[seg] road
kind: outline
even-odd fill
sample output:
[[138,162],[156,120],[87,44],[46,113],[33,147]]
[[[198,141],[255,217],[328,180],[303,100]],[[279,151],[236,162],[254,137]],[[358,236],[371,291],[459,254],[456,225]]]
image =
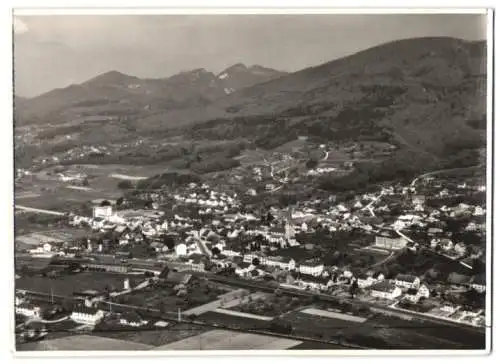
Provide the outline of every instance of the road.
[[370,269],[371,269],[379,266],[385,263],[394,257],[395,252],[391,252],[389,256],[388,256],[382,260],[378,262],[377,262],[369,267],[367,268]]
[[476,166],[459,168],[445,169],[428,172],[418,176],[412,181],[410,186],[414,186],[418,180],[424,178],[433,176],[438,175],[442,173],[456,172],[461,171],[465,171],[477,169],[483,167],[480,165]]
[[54,215],[59,216],[64,216],[65,214],[66,213],[56,211],[41,209],[23,206],[21,205],[15,205],[15,208],[21,210],[30,212],[34,212],[38,213]]
[[328,159],[330,152],[331,151],[327,151],[326,150],[325,155],[322,160],[324,161]]

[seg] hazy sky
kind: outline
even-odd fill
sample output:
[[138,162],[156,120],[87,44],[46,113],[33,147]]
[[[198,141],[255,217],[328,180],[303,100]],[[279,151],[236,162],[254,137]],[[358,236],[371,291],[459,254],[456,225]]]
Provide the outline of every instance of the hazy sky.
[[485,17],[478,15],[440,15],[436,14],[388,15],[337,15],[163,15],[94,15],[24,16],[14,18],[14,61],[16,93],[23,96],[33,96],[58,87],[64,87],[72,83],[79,83],[106,71],[113,70],[141,77],[167,77],[179,72],[196,68],[204,68],[215,73],[235,63],[241,62],[250,65],[257,64],[287,71],[292,71],[326,62],[387,41],[404,38],[428,36],[448,36],[471,40],[485,39]]

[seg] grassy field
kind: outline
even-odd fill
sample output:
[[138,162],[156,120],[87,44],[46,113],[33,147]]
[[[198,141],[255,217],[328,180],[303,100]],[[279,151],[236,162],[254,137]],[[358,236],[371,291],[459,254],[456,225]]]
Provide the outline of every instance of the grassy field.
[[283,320],[291,325],[293,329],[293,333],[302,336],[320,339],[335,340],[341,335],[355,327],[361,326],[363,324],[356,322],[348,321],[336,318],[316,316],[311,316],[311,315],[299,312],[294,312],[282,317]]
[[366,331],[356,332],[358,335],[357,340],[362,340],[368,342],[372,339],[379,341],[382,340],[393,347],[409,349],[482,349],[485,345],[485,334],[469,328],[448,326],[443,324],[431,323],[413,320],[410,321],[392,317],[377,315],[365,323],[366,327],[370,327]]
[[54,278],[36,277],[21,277],[15,281],[15,288],[40,292],[45,292],[49,293],[51,289],[54,295],[70,296],[75,292],[80,292],[86,290],[104,291],[107,285],[113,289],[119,290],[123,289],[123,283],[125,278],[129,278],[132,287],[143,280],[122,274],[85,272],[80,274],[68,275]]
[[211,330],[211,331],[176,342],[169,345],[158,347],[154,350],[285,350],[295,346],[301,343],[300,341],[250,333],[245,333],[222,330]]
[[151,349],[151,346],[117,339],[107,338],[90,335],[74,335],[50,340],[43,340],[19,345],[16,349],[20,351],[57,351],[61,350],[66,351],[91,350],[95,351],[104,350],[121,350],[147,350]]
[[242,329],[249,329],[262,328],[267,326],[269,322],[248,318],[238,317],[215,312],[207,312],[198,316],[195,320],[208,323],[221,325],[221,327],[232,327]]
[[235,311],[264,316],[278,316],[280,315],[296,309],[306,304],[298,298],[284,295],[279,296],[272,294],[270,294],[265,296],[251,301],[247,301],[237,306],[231,308],[231,310]]
[[191,285],[190,283],[187,288],[186,296],[178,297],[173,285],[164,285],[156,287],[148,287],[144,290],[132,292],[129,294],[122,296],[123,303],[134,305],[150,307],[151,308],[162,309],[167,312],[177,312],[178,309],[185,310],[195,307],[217,300],[217,296],[227,291],[214,287],[209,288],[205,286],[201,287],[197,284]]
[[102,198],[115,199],[122,195],[121,191],[116,187],[120,180],[113,175],[124,175],[132,177],[150,177],[165,171],[167,167],[159,165],[152,166],[108,165],[73,165],[66,170],[70,171],[87,174],[89,184],[86,189],[74,189],[69,187],[75,185],[71,182],[67,182],[59,181],[56,176],[52,175],[48,176],[46,172],[53,173],[53,168],[39,172],[31,178],[20,183],[16,187],[15,195],[17,203],[25,206],[60,211],[70,211],[76,206],[93,200]]
[[147,330],[132,330],[128,329],[121,331],[93,332],[92,335],[98,337],[102,337],[123,340],[133,343],[155,346],[165,345],[173,342],[197,335],[201,334],[209,330],[209,328],[181,323],[177,324],[175,323],[163,328],[158,328]]

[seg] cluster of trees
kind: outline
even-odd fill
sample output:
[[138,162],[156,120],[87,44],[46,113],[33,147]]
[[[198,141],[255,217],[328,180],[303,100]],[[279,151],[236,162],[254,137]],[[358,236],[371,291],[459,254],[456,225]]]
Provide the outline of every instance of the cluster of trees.
[[183,185],[188,184],[193,182],[197,183],[201,181],[199,177],[193,174],[172,172],[169,172],[161,174],[152,177],[145,180],[141,180],[137,185],[137,189],[158,189],[164,186],[168,186]]
[[220,171],[231,169],[239,166],[240,162],[237,160],[228,157],[224,155],[222,156],[218,155],[214,155],[209,158],[202,160],[200,160],[190,164],[189,167],[194,173],[202,174]]
[[339,177],[325,176],[319,180],[318,187],[325,190],[338,192],[363,189],[371,185],[383,182],[399,180],[408,181],[416,175],[423,172],[431,167],[428,158],[410,151],[406,151],[386,160],[376,163],[358,163],[354,171],[346,176]]

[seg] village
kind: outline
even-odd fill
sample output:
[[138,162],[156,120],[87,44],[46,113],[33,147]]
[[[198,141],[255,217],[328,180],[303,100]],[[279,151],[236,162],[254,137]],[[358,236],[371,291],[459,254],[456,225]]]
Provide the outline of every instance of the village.
[[[41,241],[16,253],[16,315],[29,317],[28,324],[48,322],[37,302],[40,286],[31,284],[23,276],[41,276],[58,295],[58,281],[68,275],[97,274],[123,277],[111,288],[88,287],[83,303],[66,309],[75,326],[96,327],[110,321],[139,328],[152,320],[138,313],[141,306],[157,312],[174,311],[173,318],[191,317],[192,304],[210,305],[196,315],[197,320],[216,315],[243,320],[258,317],[264,321],[273,319],[265,315],[264,309],[248,308],[248,298],[255,294],[263,301],[270,296],[254,288],[235,301],[238,307],[247,301],[244,312],[224,306],[220,294],[233,291],[224,282],[222,291],[215,279],[233,279],[287,292],[347,300],[375,309],[405,315],[480,328],[485,326],[485,202],[476,196],[484,195],[485,187],[475,179],[442,178],[436,177],[416,178],[410,185],[384,185],[377,191],[360,195],[341,203],[333,196],[326,202],[320,199],[301,201],[292,206],[248,211],[241,202],[248,193],[210,184],[194,182],[168,190],[138,192],[133,200],[125,196],[115,200],[105,199],[93,201],[92,214],[88,217],[69,212],[60,218],[65,229],[83,231],[77,239],[58,238],[36,234],[22,236],[17,239]],[[184,297],[165,308],[165,298],[139,298],[154,287],[164,287],[166,277],[181,274],[170,286],[175,297]],[[188,282],[210,281],[217,292],[192,299]],[[105,305],[110,298],[131,307],[118,315]],[[329,316],[327,311],[312,307],[302,311]],[[41,260],[46,262],[40,270],[33,269]],[[339,318],[346,313],[329,313]],[[137,199],[148,202],[138,206]],[[296,304],[305,307],[308,302]],[[256,181],[261,182],[254,170]]]

